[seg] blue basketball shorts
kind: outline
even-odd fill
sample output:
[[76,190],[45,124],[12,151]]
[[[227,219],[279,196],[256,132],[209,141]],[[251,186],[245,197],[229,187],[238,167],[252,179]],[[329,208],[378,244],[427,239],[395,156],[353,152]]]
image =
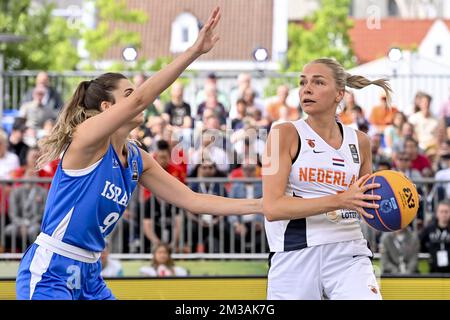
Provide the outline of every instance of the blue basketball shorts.
[[106,285],[101,275],[102,266],[100,260],[94,263],[87,263],[76,260],[57,254],[34,243],[28,248],[23,257],[20,264],[16,281],[16,298],[20,300],[109,300],[115,299],[111,291]]

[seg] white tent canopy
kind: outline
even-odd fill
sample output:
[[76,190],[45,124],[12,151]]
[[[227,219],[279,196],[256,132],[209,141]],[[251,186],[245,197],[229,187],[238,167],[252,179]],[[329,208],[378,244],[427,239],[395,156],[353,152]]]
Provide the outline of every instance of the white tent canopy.
[[[412,113],[413,99],[417,91],[423,91],[429,94],[433,97],[432,106],[432,112],[437,115],[442,104],[449,97],[450,79],[450,66],[434,60],[420,56],[416,53],[407,52],[403,52],[402,57],[399,61],[395,62],[390,60],[386,57],[356,67],[348,71],[350,74],[361,75],[373,80],[380,77],[388,77],[393,91],[393,104],[400,110],[408,114]],[[371,86],[360,90],[354,90],[355,96],[358,103],[368,112],[370,112],[371,107],[379,102],[379,96],[382,90],[375,86]]]

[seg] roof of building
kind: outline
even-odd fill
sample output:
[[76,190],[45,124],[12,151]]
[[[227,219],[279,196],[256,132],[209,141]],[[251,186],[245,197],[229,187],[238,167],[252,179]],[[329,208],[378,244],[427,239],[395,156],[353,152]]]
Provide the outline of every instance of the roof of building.
[[[374,60],[387,55],[391,47],[398,47],[404,49],[411,49],[418,48],[433,24],[437,20],[427,19],[406,19],[391,18],[380,20],[380,28],[372,27],[376,25],[367,19],[354,19],[354,27],[349,31],[353,49],[359,64]],[[450,20],[443,20],[446,25],[450,30]]]
[[[272,50],[273,16],[273,0],[268,0],[266,5],[261,5],[261,0],[232,1],[218,0],[213,3],[209,0],[163,0],[129,0],[128,4],[130,9],[141,9],[149,16],[147,23],[124,26],[123,24],[115,24],[111,26],[139,32],[142,40],[142,45],[137,54],[150,60],[164,56],[172,56],[170,50],[171,24],[180,13],[188,12],[198,18],[200,22],[204,23],[212,10],[217,5],[221,7],[222,19],[216,30],[221,39],[213,50],[201,58],[205,60],[252,60],[252,52],[258,45],[267,49],[270,57]],[[115,47],[107,55],[106,59],[121,59],[121,52],[123,48]]]

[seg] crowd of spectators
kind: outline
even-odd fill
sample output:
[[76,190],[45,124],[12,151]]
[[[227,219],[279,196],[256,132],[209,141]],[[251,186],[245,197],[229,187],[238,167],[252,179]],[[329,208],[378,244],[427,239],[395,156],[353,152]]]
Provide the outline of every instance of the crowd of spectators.
[[[144,123],[133,131],[130,138],[139,142],[142,148],[150,152],[164,169],[185,184],[187,178],[198,178],[203,180],[187,184],[194,191],[238,198],[262,197],[261,182],[247,182],[219,183],[211,178],[261,178],[261,158],[268,132],[274,124],[306,117],[299,106],[288,105],[290,88],[286,85],[280,85],[274,98],[264,100],[260,91],[253,87],[251,75],[244,72],[237,77],[235,88],[226,93],[219,88],[220,81],[213,72],[205,80],[203,87],[195,95],[195,105],[190,105],[184,98],[184,85],[180,80],[171,85],[169,101],[157,100],[146,108]],[[418,92],[412,99],[414,113],[406,114],[400,110],[409,110],[410,106],[388,106],[385,94],[371,106],[360,106],[353,93],[348,90],[336,116],[344,124],[367,133],[371,139],[373,170],[391,169],[400,171],[414,181],[424,178],[435,178],[439,180],[450,180],[450,99],[443,104],[438,115],[431,114],[432,97],[424,92]],[[178,209],[151,195],[150,191],[144,190],[137,198],[139,205],[126,212],[127,238],[144,234],[143,248],[139,248],[140,252],[149,252],[162,243],[168,243],[174,252],[267,252],[262,215],[223,218],[209,215],[196,216]],[[450,183],[416,184],[422,197],[419,215],[410,227],[400,232],[381,234],[363,224],[363,231],[373,251],[383,253],[383,271],[394,273],[417,272],[417,252],[432,252],[431,263],[437,267],[431,270],[445,270],[442,251],[449,252],[448,199],[450,195]],[[40,153],[36,142],[49,133],[63,104],[61,96],[51,85],[47,73],[41,71],[36,78],[36,85],[25,94],[10,132],[0,131],[0,179],[44,177],[52,177],[56,169],[57,160],[36,173],[33,163]],[[10,241],[3,250],[10,247],[11,238],[18,237],[28,243],[36,236],[43,211],[48,184],[19,183],[13,184],[3,183],[0,189],[0,211],[4,216],[6,238]],[[145,79],[144,74],[137,74],[132,80],[138,87]],[[131,252],[132,238],[123,247],[124,252]],[[436,241],[441,241],[437,249]]]

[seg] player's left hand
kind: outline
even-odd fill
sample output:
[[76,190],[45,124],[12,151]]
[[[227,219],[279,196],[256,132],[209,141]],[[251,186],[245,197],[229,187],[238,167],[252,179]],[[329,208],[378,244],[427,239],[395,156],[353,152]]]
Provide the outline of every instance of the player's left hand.
[[360,178],[345,191],[339,194],[338,195],[342,208],[356,211],[368,219],[372,219],[374,217],[363,209],[368,208],[376,209],[380,206],[373,202],[382,198],[378,195],[364,194],[368,190],[380,187],[379,183],[372,183],[364,185],[365,182],[369,175],[368,173]]
[[220,8],[216,7],[206,23],[200,31],[197,39],[191,48],[197,53],[202,54],[206,53],[211,50],[219,39],[218,35],[214,34],[214,30],[219,22],[221,17]]

